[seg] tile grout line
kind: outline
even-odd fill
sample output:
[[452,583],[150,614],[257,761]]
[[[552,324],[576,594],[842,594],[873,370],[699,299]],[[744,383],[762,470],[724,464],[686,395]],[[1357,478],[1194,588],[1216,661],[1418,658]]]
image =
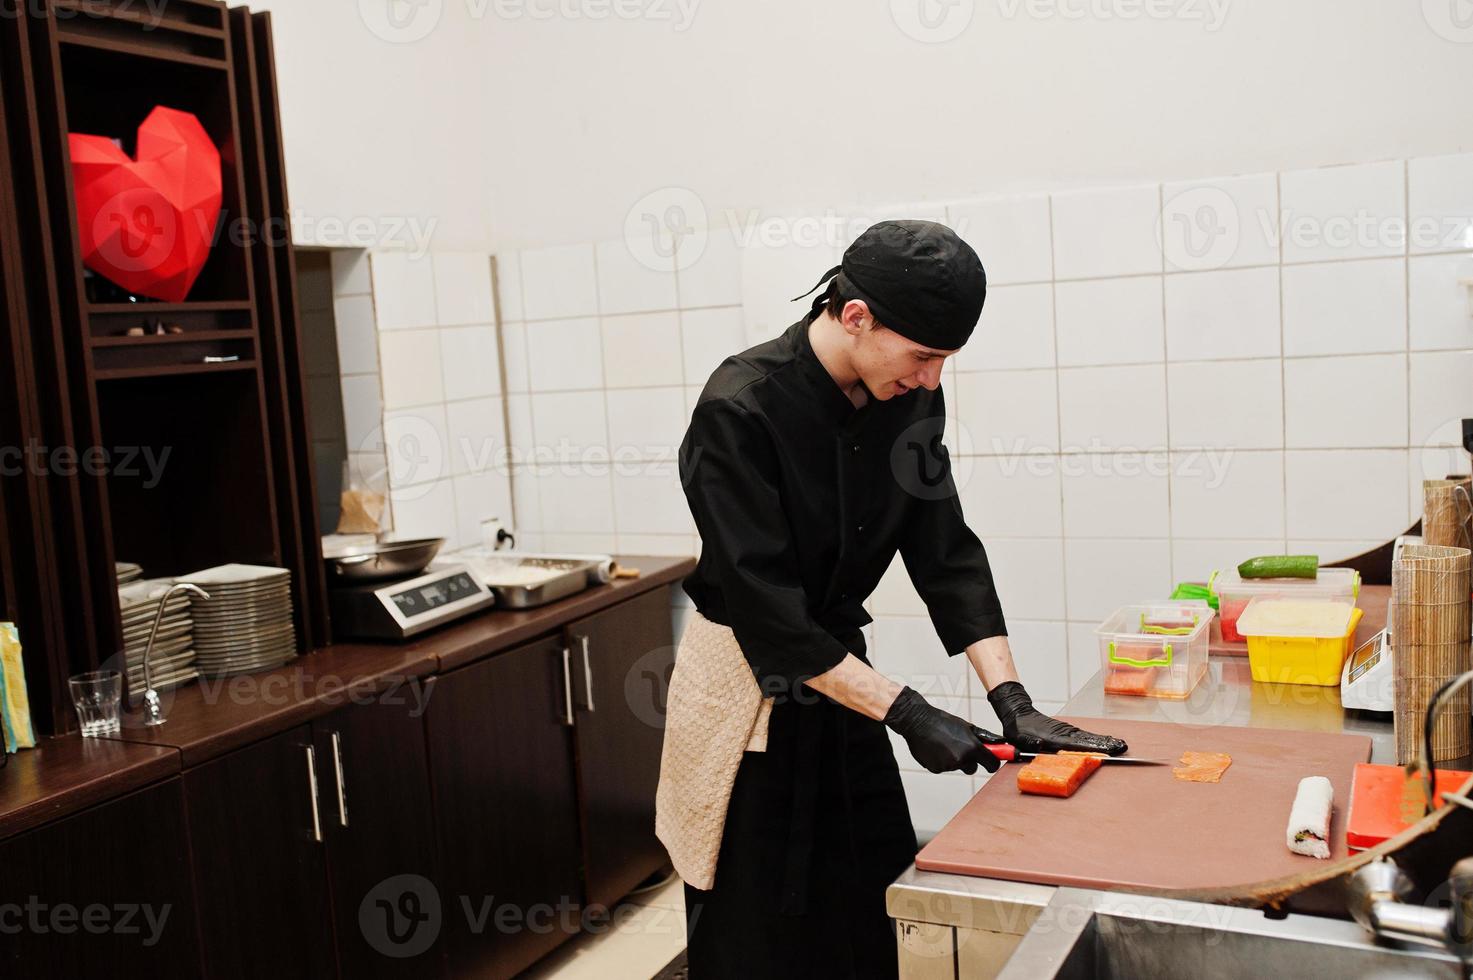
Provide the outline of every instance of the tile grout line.
[[[1050,321],[1053,351],[1053,366],[1052,371],[1055,393],[1055,437],[1061,452],[1063,447],[1062,428],[1063,423],[1057,305],[1058,287],[1055,248],[1054,194],[1046,197],[1048,230],[1050,305]],[[1061,580],[1059,581],[1062,611],[1066,622],[1068,617],[1068,557],[1065,496],[1063,479],[1061,473],[1058,482],[1058,506],[1060,521],[1058,547]],[[1064,675],[1066,687],[1072,697],[1075,692],[1069,634],[1066,628],[1064,648]]]
[[[1289,411],[1287,396],[1287,374],[1288,360],[1285,356],[1286,343],[1285,336],[1283,237],[1280,232],[1275,240],[1277,283],[1278,330],[1279,347],[1281,446],[1282,457],[1281,468],[1281,506],[1284,519],[1282,542],[1283,553],[1288,554],[1289,530],[1289,500],[1287,420]],[[1282,222],[1282,172],[1275,172],[1275,210]]]
[[[1162,272],[1160,290],[1162,371],[1164,402],[1163,406],[1165,431],[1165,443],[1168,448],[1172,445],[1171,422],[1169,337],[1167,331],[1166,287],[1165,270],[1167,264],[1165,250],[1164,184],[1157,184],[1157,224],[1162,230],[1159,241]],[[1176,582],[1173,498],[1175,474],[1170,462],[1169,449],[1166,454],[1167,468],[1166,486],[1167,504],[1166,520],[1168,549],[1167,558],[1168,573],[1172,582]]]

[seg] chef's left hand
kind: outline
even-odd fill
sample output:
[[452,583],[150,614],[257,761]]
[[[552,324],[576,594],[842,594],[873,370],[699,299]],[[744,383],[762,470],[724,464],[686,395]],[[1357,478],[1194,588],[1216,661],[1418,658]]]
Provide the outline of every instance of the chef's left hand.
[[1031,698],[1019,682],[1009,681],[994,687],[987,696],[1002,724],[1005,739],[1022,752],[1057,752],[1062,750],[1104,753],[1111,756],[1123,754],[1129,746],[1119,738],[1090,733],[1041,713],[1033,705]]

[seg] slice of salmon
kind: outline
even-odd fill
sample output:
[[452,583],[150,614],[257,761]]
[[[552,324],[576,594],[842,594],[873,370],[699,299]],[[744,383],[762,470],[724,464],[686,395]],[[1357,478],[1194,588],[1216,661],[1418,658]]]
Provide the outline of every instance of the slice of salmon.
[[1175,778],[1185,781],[1212,783],[1220,782],[1223,774],[1231,764],[1232,760],[1229,755],[1222,753],[1184,751],[1179,761],[1180,765],[1172,770]]
[[1019,772],[1018,785],[1020,792],[1038,795],[1046,795],[1064,798],[1072,796],[1089,776],[1101,767],[1101,755],[1088,753],[1062,752],[1056,755],[1042,755],[1037,757]]

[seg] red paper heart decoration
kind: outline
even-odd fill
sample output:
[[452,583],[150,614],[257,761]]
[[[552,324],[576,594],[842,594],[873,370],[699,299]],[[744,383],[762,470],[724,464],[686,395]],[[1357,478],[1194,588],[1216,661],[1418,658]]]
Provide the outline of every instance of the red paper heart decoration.
[[183,302],[205,263],[220,212],[222,185],[220,155],[197,118],[191,113],[156,105],[138,128],[136,159],[130,158],[109,138],[96,135],[68,134],[83,261],[85,266],[131,292],[170,302]]

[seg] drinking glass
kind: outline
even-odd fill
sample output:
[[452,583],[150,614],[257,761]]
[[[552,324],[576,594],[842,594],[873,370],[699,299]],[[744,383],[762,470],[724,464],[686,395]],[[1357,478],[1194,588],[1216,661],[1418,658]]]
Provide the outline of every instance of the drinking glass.
[[94,737],[115,733],[120,730],[120,716],[122,685],[121,675],[118,671],[105,670],[84,673],[70,677],[68,682],[81,727],[82,737]]

